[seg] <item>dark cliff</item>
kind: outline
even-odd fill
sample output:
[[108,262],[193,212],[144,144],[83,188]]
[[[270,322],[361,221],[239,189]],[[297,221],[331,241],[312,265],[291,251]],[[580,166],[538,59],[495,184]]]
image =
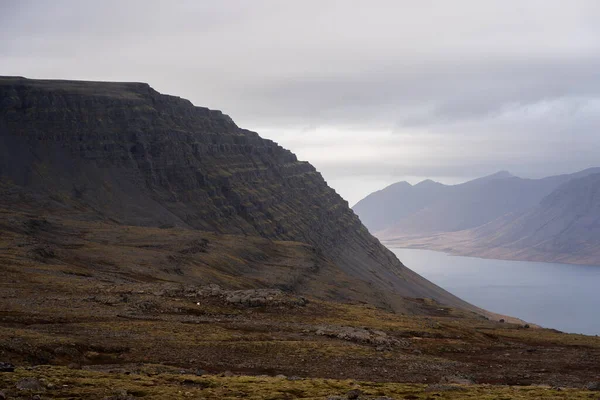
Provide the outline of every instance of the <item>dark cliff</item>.
[[298,160],[294,154],[253,132],[239,128],[229,117],[221,112],[195,106],[187,100],[158,93],[146,84],[31,80],[13,77],[0,78],[0,157],[1,201],[6,205],[48,209],[83,220],[101,220],[126,225],[149,226],[171,226],[308,243],[350,275],[367,282],[392,307],[398,296],[429,297],[454,306],[466,307],[470,306],[407,269],[367,231],[345,201],[330,188],[312,165]]

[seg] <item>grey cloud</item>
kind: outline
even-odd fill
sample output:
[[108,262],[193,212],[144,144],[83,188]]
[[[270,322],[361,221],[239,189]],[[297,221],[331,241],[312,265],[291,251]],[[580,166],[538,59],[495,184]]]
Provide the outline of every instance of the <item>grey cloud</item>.
[[[331,181],[356,176],[356,189],[364,177],[465,176],[507,169],[526,176],[570,171],[593,164],[593,153],[600,150],[600,1],[525,0],[520,2],[461,0],[451,2],[378,0],[370,1],[319,1],[235,0],[216,2],[183,0],[175,2],[152,0],[86,2],[67,0],[49,1],[0,1],[0,73],[45,78],[146,81],[160,91],[185,97],[200,105],[221,109],[232,116],[239,125],[257,130],[315,163]],[[353,198],[367,193],[349,189],[342,195]]]

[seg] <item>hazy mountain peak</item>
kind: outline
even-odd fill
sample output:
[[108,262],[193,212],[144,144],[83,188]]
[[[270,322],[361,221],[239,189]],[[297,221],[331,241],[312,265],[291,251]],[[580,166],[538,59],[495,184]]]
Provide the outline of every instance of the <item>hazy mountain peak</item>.
[[392,188],[408,188],[413,186],[413,185],[406,181],[401,181],[392,184],[381,190],[384,190]]
[[435,233],[456,231],[474,228],[485,224],[506,214],[523,211],[535,206],[560,185],[574,178],[588,175],[597,169],[589,169],[584,171],[541,179],[522,179],[505,170],[460,184],[449,186],[427,179],[405,190],[384,190],[367,196],[368,201],[362,200],[353,208],[364,224],[373,232],[377,232],[380,238],[398,238],[404,235],[427,235]]
[[500,179],[517,178],[516,176],[505,170],[502,170],[492,174],[474,179],[470,181],[458,185],[458,186],[463,185],[469,185],[475,183],[479,184],[480,183],[487,182]]
[[508,171],[506,170],[503,170],[499,171],[486,177],[487,178],[494,179],[505,178],[509,178],[514,177],[516,176],[512,174]]
[[431,187],[444,186],[442,183],[434,181],[430,179],[426,179],[416,184],[415,187]]

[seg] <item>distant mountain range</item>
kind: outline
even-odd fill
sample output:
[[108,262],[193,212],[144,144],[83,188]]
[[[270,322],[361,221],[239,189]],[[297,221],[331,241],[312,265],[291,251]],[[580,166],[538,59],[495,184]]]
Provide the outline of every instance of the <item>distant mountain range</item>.
[[406,182],[399,182],[368,196],[356,204],[353,208],[363,222],[378,238],[392,246],[423,248],[446,251],[456,254],[495,258],[600,265],[600,168],[592,168],[572,174],[553,176],[541,179],[525,179],[514,176],[505,171],[457,185],[446,185],[428,180],[413,186]]

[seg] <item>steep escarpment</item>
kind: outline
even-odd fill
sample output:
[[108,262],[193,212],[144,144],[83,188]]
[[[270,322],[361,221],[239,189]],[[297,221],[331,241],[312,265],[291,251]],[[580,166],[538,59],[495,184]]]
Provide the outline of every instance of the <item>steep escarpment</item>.
[[329,188],[321,176],[309,163],[300,161],[289,151],[253,132],[239,128],[228,116],[216,111],[194,106],[187,100],[160,94],[145,84],[60,81],[41,81],[9,77],[0,79],[0,176],[3,184],[2,203],[8,208],[20,208],[35,212],[40,210],[83,220],[99,220],[125,225],[192,228],[199,230],[308,243],[348,274],[372,285],[372,290],[381,293],[385,303],[393,306],[400,296],[431,297],[449,305],[471,307],[422,278],[405,267],[367,231],[342,198]]

